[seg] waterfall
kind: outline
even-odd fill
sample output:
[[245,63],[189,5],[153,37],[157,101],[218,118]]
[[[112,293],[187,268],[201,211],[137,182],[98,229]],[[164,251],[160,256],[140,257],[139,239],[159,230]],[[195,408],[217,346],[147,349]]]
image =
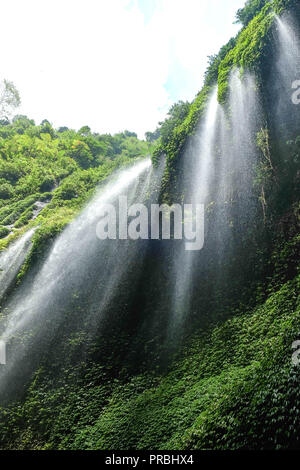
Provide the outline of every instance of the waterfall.
[[229,187],[230,195],[229,199],[234,199],[238,201],[239,205],[239,214],[247,213],[246,217],[249,217],[252,204],[252,200],[254,167],[258,160],[258,150],[256,142],[256,136],[262,125],[262,113],[257,89],[255,76],[245,71],[241,77],[239,70],[235,70],[231,76],[230,82],[229,105],[229,124],[230,128],[223,142],[223,157],[226,161],[225,165],[226,169],[225,171],[229,176]]
[[195,202],[205,204],[209,193],[209,187],[210,189],[214,168],[214,162],[213,153],[215,144],[216,128],[217,117],[219,109],[219,106],[217,98],[217,88],[215,88],[209,100],[203,127],[200,131],[199,139],[200,145],[197,161],[197,166],[195,170],[195,175],[192,186],[193,188],[192,198]]
[[[13,346],[9,348],[9,360],[1,376],[1,391],[5,388],[5,378],[11,374],[16,376],[21,366],[17,365],[27,353],[30,361],[30,353],[25,349],[33,347],[35,342],[44,341],[45,345],[54,339],[66,321],[68,315],[71,315],[68,323],[70,330],[74,328],[91,330],[97,328],[103,319],[106,306],[110,305],[113,296],[117,294],[117,287],[133,262],[138,273],[138,266],[142,261],[142,254],[136,241],[128,240],[99,240],[96,235],[96,226],[99,219],[98,208],[105,203],[115,203],[120,195],[127,195],[128,204],[144,201],[148,196],[152,172],[150,159],[145,159],[122,171],[110,181],[104,188],[99,190],[97,194],[75,221],[66,228],[55,242],[46,260],[36,275],[22,284],[6,307],[8,313],[2,323],[2,332],[1,339],[8,343],[13,342]],[[74,313],[74,302],[79,303],[80,293],[84,297],[85,310],[83,315]],[[22,344],[13,339],[22,336]]]
[[1,300],[15,279],[20,269],[24,263],[27,255],[31,247],[31,240],[34,233],[36,229],[31,229],[25,233],[22,237],[15,242],[10,245],[7,249],[0,253],[0,300]]
[[293,96],[296,91],[295,87],[299,90],[300,78],[300,40],[297,28],[293,23],[293,18],[286,14],[282,19],[276,16],[277,34],[277,57],[272,84],[272,88],[274,88],[274,93],[272,97],[275,100],[276,106],[275,110],[277,123],[277,131],[281,132],[288,135],[291,129],[299,127],[300,123],[300,118],[298,110],[293,101]]
[[[205,243],[202,252],[198,253],[186,252],[182,244],[174,255],[173,302],[170,315],[170,335],[176,335],[190,314],[202,315],[193,311],[193,298],[198,295],[202,287],[196,282],[195,271],[201,272],[205,276],[207,250],[213,250],[215,254],[216,265],[211,268],[215,270],[215,283],[211,290],[217,289],[223,278],[222,272],[226,270],[222,264],[227,255],[226,250],[229,239],[246,225],[250,224],[254,217],[257,200],[253,188],[254,168],[257,163],[259,151],[256,144],[256,135],[262,124],[262,111],[256,84],[255,76],[245,72],[242,76],[239,70],[235,70],[231,75],[229,86],[229,101],[226,107],[219,106],[217,99],[217,90],[214,89],[208,101],[206,112],[193,143],[188,148],[183,158],[194,161],[194,169],[189,166],[189,170],[192,175],[189,198],[193,203],[204,203],[206,208],[205,227]],[[235,214],[239,227],[231,227],[230,220]],[[215,217],[210,218],[208,214],[211,209]]]
[[257,212],[258,202],[257,190],[253,184],[256,169],[260,156],[256,142],[258,133],[263,125],[263,115],[261,103],[261,97],[254,74],[236,69],[231,74],[229,85],[229,91],[228,104],[220,109],[219,116],[219,128],[216,146],[218,150],[218,160],[215,201],[213,217],[210,223],[209,234],[211,241],[211,248],[214,252],[215,266],[211,268],[213,272],[214,281],[211,294],[217,307],[222,309],[222,301],[218,304],[222,292],[229,291],[232,273],[228,271],[232,258],[246,232],[252,229]]
[[295,80],[300,80],[300,60],[299,53],[300,49],[299,36],[294,27],[291,18],[287,17],[281,19],[276,15],[276,20],[278,28],[278,43],[279,41],[278,53],[277,68],[282,80],[287,87],[284,93],[290,92],[292,83]]
[[[92,335],[104,323],[113,321],[116,301],[125,317],[130,308],[130,296],[126,290],[130,282],[138,299],[139,282],[144,267],[143,262],[146,244],[128,240],[99,240],[96,235],[96,227],[98,220],[98,207],[106,203],[116,203],[119,196],[126,195],[129,203],[143,202],[148,199],[153,181],[153,171],[150,160],[146,159],[137,163],[113,176],[81,213],[62,233],[50,248],[44,263],[32,276],[24,280],[5,306],[7,313],[0,325],[1,338],[9,344],[9,362],[5,369],[0,371],[0,391],[4,390],[8,382],[13,383],[15,377],[24,369],[28,377],[31,370],[25,359],[35,357],[34,344],[44,344],[46,348],[56,343],[58,335],[67,328],[72,332],[84,332]],[[225,260],[231,256],[228,246],[237,246],[237,239],[253,221],[258,199],[253,188],[254,170],[259,158],[259,151],[256,144],[257,133],[264,124],[259,94],[255,75],[245,71],[236,70],[231,73],[227,106],[221,106],[217,99],[217,86],[213,89],[207,101],[207,109],[199,125],[195,136],[185,152],[183,167],[188,176],[190,184],[184,195],[189,203],[205,205],[207,215],[210,210],[213,216],[205,218],[205,246],[201,252],[190,252],[185,250],[185,242],[178,241],[174,242],[168,275],[166,295],[150,273],[149,283],[155,284],[157,296],[154,300],[141,296],[147,305],[141,305],[141,312],[153,310],[153,317],[165,314],[168,319],[168,339],[178,338],[190,314],[200,316],[206,311],[199,300],[224,291],[224,282],[230,282]],[[284,20],[277,18],[279,50],[276,71],[279,85],[277,111],[280,116],[288,101],[291,106],[292,82],[300,77],[299,58],[299,42],[290,25]],[[0,299],[15,278],[27,255],[33,231],[32,229],[0,256]],[[215,280],[209,292],[199,283],[199,279],[205,285],[205,275]],[[206,266],[207,259],[213,259],[214,266]],[[22,336],[22,345],[18,340]]]
[[[205,115],[203,124],[199,128],[193,146],[188,150],[194,152],[194,164],[195,168],[192,169],[192,178],[190,190],[188,197],[193,204],[204,204],[208,202],[209,192],[214,172],[214,151],[216,131],[217,116],[220,109],[217,98],[217,88],[216,86],[208,100],[207,110]],[[185,317],[185,312],[189,311],[191,298],[191,281],[193,261],[197,254],[185,250],[184,244],[180,244],[178,248],[179,253],[175,254],[174,269],[175,274],[174,281],[173,303],[170,324],[170,335],[179,335],[177,330],[181,327]],[[188,159],[191,155],[185,155]]]

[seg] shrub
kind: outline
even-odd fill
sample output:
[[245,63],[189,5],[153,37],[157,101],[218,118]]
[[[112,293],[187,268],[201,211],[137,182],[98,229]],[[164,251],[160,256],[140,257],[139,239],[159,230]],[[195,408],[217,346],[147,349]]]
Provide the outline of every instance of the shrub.
[[0,199],[6,199],[4,200],[10,199],[13,195],[14,194],[13,187],[8,183],[4,183],[0,185]]
[[51,191],[55,185],[55,178],[51,175],[47,175],[43,180],[39,188],[42,193]]
[[0,226],[0,238],[3,238],[7,236],[10,232],[10,230],[6,227]]

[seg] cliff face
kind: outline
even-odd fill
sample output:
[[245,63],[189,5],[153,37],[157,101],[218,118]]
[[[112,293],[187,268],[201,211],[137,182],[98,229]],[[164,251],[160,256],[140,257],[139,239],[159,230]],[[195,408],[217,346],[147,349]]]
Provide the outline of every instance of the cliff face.
[[[275,0],[271,2],[249,2],[243,30],[221,50],[211,63],[204,86],[191,105],[181,103],[162,126],[153,153],[153,163],[158,167],[155,181],[145,196],[149,203],[154,196],[165,202],[193,202],[200,195],[205,203],[206,235],[204,248],[187,262],[179,243],[142,242],[124,270],[115,256],[111,265],[107,263],[108,252],[93,252],[89,266],[83,266],[84,278],[76,287],[68,301],[44,306],[47,327],[29,351],[30,367],[24,358],[13,396],[3,395],[0,424],[1,447],[27,449],[283,449],[300,447],[300,377],[296,354],[292,363],[293,343],[300,339],[299,276],[299,217],[300,105],[296,104],[294,82],[300,79],[299,49],[300,25],[300,8],[296,0]],[[118,282],[99,326],[98,322],[106,279],[101,273],[101,265],[118,270]],[[25,285],[46,249],[43,240],[49,241],[46,231],[38,239],[26,267]],[[53,328],[53,318],[59,320],[59,328]],[[159,164],[164,158],[167,166],[162,170]],[[140,181],[143,188],[148,180],[144,176]],[[59,288],[57,295],[63,300],[63,291]]]

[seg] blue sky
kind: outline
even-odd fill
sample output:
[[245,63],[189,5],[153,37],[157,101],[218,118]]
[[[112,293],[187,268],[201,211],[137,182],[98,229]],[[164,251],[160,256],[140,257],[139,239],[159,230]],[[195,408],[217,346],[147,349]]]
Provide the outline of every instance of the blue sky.
[[56,127],[65,125],[76,129],[88,124],[94,131],[115,133],[125,129],[136,131],[141,138],[147,130],[154,130],[158,122],[164,118],[170,106],[179,99],[191,101],[201,87],[208,56],[218,52],[219,48],[238,32],[239,26],[233,24],[235,12],[244,5],[245,0],[84,0],[51,0],[51,6],[39,0],[11,0],[2,4],[2,17],[8,20],[1,23],[0,40],[5,46],[0,52],[2,78],[13,80],[21,94],[22,106],[19,111],[35,119],[37,123],[46,118]]

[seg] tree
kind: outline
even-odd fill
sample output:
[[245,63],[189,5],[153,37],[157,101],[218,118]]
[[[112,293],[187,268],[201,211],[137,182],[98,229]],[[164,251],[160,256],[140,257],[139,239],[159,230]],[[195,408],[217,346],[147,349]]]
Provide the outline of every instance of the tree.
[[26,115],[16,115],[12,120],[13,127],[15,131],[19,134],[24,134],[27,128],[28,129],[33,126],[35,126],[35,124],[34,120],[29,119]]
[[31,125],[34,126],[35,124],[34,120],[30,119],[25,115],[22,115],[18,114],[13,117],[12,122],[13,124],[18,123],[20,122],[25,123],[31,126]]
[[217,82],[218,78],[219,68],[221,62],[225,57],[227,54],[236,44],[237,39],[235,38],[231,38],[227,44],[221,48],[218,54],[208,56],[208,67],[205,73],[205,85],[209,86],[213,85]]
[[4,79],[0,84],[0,119],[9,119],[14,109],[19,108],[21,101],[19,93],[14,84],[8,80]]
[[51,126],[50,122],[46,119],[43,119],[41,122],[40,126],[47,126],[47,125]]
[[137,134],[134,132],[130,132],[132,131],[125,130],[124,132],[124,136],[127,137],[132,137],[137,138]]
[[0,199],[8,199],[12,197],[13,193],[13,187],[8,183],[2,183],[1,181],[0,192]]
[[49,122],[49,121],[45,119],[41,122],[40,129],[41,127],[40,133],[43,134],[49,134],[53,139],[55,136],[55,132],[52,126]]
[[267,3],[270,0],[247,0],[247,1],[244,7],[239,9],[236,14],[236,22],[234,23],[240,23],[244,26],[248,26],[247,25],[260,11]]
[[59,133],[67,132],[69,129],[68,127],[64,126],[60,127],[59,127],[57,131]]
[[190,107],[190,103],[181,101],[177,103],[173,104],[168,112],[167,119],[163,122],[159,122],[160,128],[160,133],[163,143],[167,143],[171,139],[174,128],[182,122],[188,114]]
[[146,141],[151,143],[158,139],[160,136],[160,129],[158,128],[153,132],[146,132],[145,135]]
[[86,125],[86,126],[81,127],[78,132],[78,134],[82,135],[82,136],[86,137],[90,135],[91,135],[91,131],[90,127]]
[[92,163],[93,159],[93,157],[87,144],[79,140],[74,140],[71,148],[70,155],[78,164],[81,168],[86,169],[90,167]]

